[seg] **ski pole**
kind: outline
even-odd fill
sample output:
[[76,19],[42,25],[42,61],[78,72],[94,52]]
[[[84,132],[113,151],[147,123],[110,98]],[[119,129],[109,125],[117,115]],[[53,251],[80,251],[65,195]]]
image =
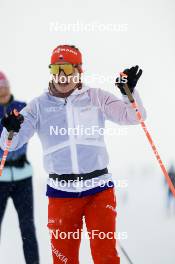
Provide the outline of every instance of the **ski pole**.
[[0,166],[0,176],[2,176],[3,169],[5,165],[6,160],[8,155],[9,149],[11,145],[14,132],[12,131],[10,131],[8,137],[6,144],[6,147],[3,153],[3,154]]
[[[167,171],[163,163],[156,147],[148,130],[140,112],[138,109],[138,107],[137,103],[134,98],[127,84],[128,83],[125,83],[123,89],[124,87],[125,92],[128,97],[132,107],[135,110],[137,118],[141,125],[149,142],[157,160],[159,164],[167,182],[170,189],[174,197],[175,197],[175,187],[172,182],[170,176],[169,176]],[[121,76],[126,77],[128,76],[124,73],[120,73]]]
[[119,242],[119,246],[122,252],[128,261],[128,263],[133,264],[132,260],[131,260],[126,251],[120,243]]
[[[3,153],[3,154],[0,166],[0,176],[2,176],[2,174],[5,164],[9,151],[10,147],[11,146],[14,133],[14,131],[10,131],[8,135],[7,141],[6,143],[6,147]],[[19,112],[15,109],[14,108],[13,112],[15,116],[18,116],[19,114]]]

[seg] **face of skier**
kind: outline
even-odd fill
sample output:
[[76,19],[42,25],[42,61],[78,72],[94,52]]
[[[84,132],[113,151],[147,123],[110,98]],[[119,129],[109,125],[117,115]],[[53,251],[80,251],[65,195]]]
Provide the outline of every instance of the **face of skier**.
[[11,95],[10,90],[10,88],[5,86],[0,86],[0,104],[4,104],[4,105],[8,103],[10,99]]
[[[73,66],[73,72],[71,74],[67,75],[66,74],[64,71],[65,70],[60,70],[59,74],[54,74],[53,82],[55,87],[58,92],[63,93],[67,93],[72,90],[77,88],[76,87],[77,83],[79,83],[80,78],[80,74],[77,66]],[[67,63],[65,62],[61,63],[58,63],[62,65],[67,65]]]

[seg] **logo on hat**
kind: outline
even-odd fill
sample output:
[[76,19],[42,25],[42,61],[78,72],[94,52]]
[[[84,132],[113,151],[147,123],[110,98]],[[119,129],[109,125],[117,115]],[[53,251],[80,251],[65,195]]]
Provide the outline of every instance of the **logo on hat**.
[[63,55],[61,53],[59,56],[59,59],[63,59]]

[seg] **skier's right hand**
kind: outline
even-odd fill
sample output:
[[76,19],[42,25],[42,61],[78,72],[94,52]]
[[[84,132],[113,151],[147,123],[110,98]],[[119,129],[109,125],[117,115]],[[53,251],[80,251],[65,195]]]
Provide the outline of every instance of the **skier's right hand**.
[[24,118],[23,115],[22,115],[15,109],[13,109],[10,113],[4,114],[6,115],[2,118],[1,122],[2,126],[6,128],[8,132],[12,131],[15,132],[19,132],[20,128],[21,128],[21,124],[24,122]]

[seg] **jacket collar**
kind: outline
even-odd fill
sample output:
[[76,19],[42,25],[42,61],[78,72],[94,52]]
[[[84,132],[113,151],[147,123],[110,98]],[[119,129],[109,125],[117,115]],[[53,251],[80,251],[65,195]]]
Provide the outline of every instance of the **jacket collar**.
[[[79,90],[80,89],[75,89],[67,98],[70,98],[71,100],[77,96],[84,93],[88,90],[89,90],[89,87],[83,84],[81,89]],[[45,91],[48,96],[54,101],[56,101],[65,102],[66,98],[64,98],[58,97],[50,94],[48,90],[48,89]]]
[[85,92],[89,89],[89,87],[83,84],[81,89],[79,90],[80,89],[76,89],[69,95],[71,96],[75,96],[81,94]]

